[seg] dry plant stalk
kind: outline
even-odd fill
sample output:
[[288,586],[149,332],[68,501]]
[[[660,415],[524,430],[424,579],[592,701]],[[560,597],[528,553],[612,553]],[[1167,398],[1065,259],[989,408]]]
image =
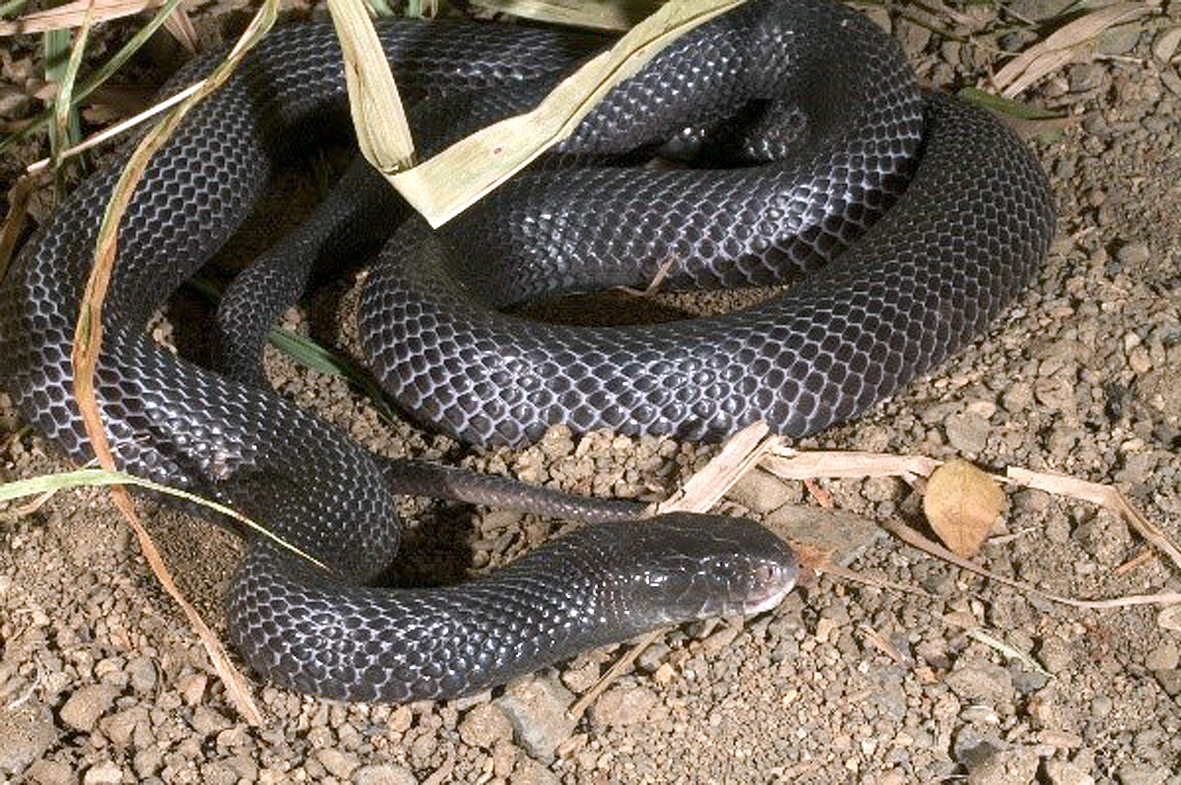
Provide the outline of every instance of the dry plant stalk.
[[[390,66],[381,47],[373,23],[362,0],[329,0],[328,4],[343,54],[350,109],[359,147],[366,160],[383,173],[404,171],[413,163],[414,147],[405,113]],[[464,174],[456,172],[454,176],[462,181]]]
[[13,21],[0,21],[0,36],[41,33],[56,30],[80,27],[89,9],[93,5],[92,22],[98,23],[133,15],[162,4],[162,0],[92,0],[75,0],[56,7],[26,14]]
[[1140,2],[1124,2],[1094,11],[1065,25],[1043,40],[1034,45],[1000,69],[991,80],[994,87],[1001,90],[1003,97],[1014,98],[1039,79],[1071,62],[1091,49],[1099,34],[1111,28],[1137,18],[1152,11],[1148,4]]
[[542,22],[611,31],[625,31],[655,11],[661,4],[656,0],[629,0],[625,2],[614,2],[610,0],[519,0],[475,0],[475,5],[494,11]]
[[[191,107],[222,83],[245,54],[273,23],[277,12],[277,1],[268,0],[260,9],[227,58],[192,96],[169,113],[137,146],[120,176],[106,209],[96,242],[95,261],[85,287],[75,332],[72,360],[75,373],[74,395],[93,450],[100,466],[107,471],[115,471],[114,460],[98,408],[94,385],[94,373],[102,342],[102,309],[116,257],[117,228],[149,159],[175,129]],[[146,558],[163,586],[178,603],[201,638],[238,711],[252,724],[261,724],[262,717],[241,674],[233,665],[219,640],[180,593],[137,515],[125,489],[117,485],[111,488],[112,499],[132,527]]]

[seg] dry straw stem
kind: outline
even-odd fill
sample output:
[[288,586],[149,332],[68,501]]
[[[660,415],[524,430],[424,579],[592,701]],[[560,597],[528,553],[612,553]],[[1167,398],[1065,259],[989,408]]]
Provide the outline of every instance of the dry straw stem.
[[[384,173],[399,172],[409,167],[413,161],[414,147],[404,110],[392,73],[363,0],[327,0],[343,53],[350,108],[359,146],[363,155],[375,168]],[[452,176],[463,180],[463,172],[455,172]]]
[[[76,0],[59,6],[30,13],[12,21],[0,20],[0,36],[38,33],[80,27],[89,13],[91,23],[96,24],[137,14],[143,11],[163,5],[165,0]],[[178,11],[169,15],[164,24],[173,36],[191,52],[195,50],[194,42],[196,37],[188,17],[182,12]]]
[[[182,102],[203,89],[204,81],[189,86],[176,94],[156,103],[139,113],[104,129],[62,152],[58,158],[62,160],[72,157],[95,147],[129,130]],[[46,158],[35,162],[26,167],[26,174],[32,175],[48,169],[55,164],[52,159]]]
[[1148,4],[1141,2],[1125,2],[1097,10],[1068,23],[1048,37],[1031,47],[1004,66],[992,79],[993,86],[1002,91],[1002,95],[1009,98],[1015,97],[1040,78],[1079,58],[1089,55],[1099,35],[1107,30],[1155,11]]
[[[75,372],[74,393],[91,444],[100,466],[107,471],[115,471],[115,465],[97,407],[93,378],[102,338],[102,308],[116,256],[117,227],[151,156],[175,129],[191,107],[222,83],[245,54],[273,23],[277,12],[277,2],[269,0],[260,9],[227,58],[191,97],[171,111],[136,147],[122,173],[109,201],[96,241],[95,262],[87,281],[76,327],[72,357]],[[161,583],[182,608],[201,638],[238,711],[252,724],[261,724],[263,717],[254,703],[244,679],[233,665],[220,642],[192,607],[184,600],[137,516],[125,490],[120,484],[111,488],[112,499],[133,528],[145,556]]]
[[1020,661],[1030,670],[1048,677],[1051,675],[1032,657],[1026,653],[1007,644],[998,638],[978,628],[966,630],[965,635],[975,639],[987,646],[1005,655],[1007,659]]
[[0,21],[0,35],[28,34],[80,27],[89,10],[93,24],[133,15],[161,4],[161,0],[92,0],[74,0],[73,2],[40,11],[32,12],[12,21]]
[[612,0],[475,0],[475,5],[489,10],[549,23],[612,31],[625,31],[659,8],[659,0],[634,0],[630,2],[616,2]]

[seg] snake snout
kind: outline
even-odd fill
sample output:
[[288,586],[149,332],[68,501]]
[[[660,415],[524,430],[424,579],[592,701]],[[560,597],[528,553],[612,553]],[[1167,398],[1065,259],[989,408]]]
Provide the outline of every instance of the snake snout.
[[720,616],[752,615],[772,609],[777,606],[795,585],[798,569],[794,554],[786,544],[777,540],[767,552],[741,552],[723,559],[712,560],[702,565],[701,581],[717,586],[712,591],[702,592],[700,596],[707,599],[698,610],[698,618],[710,618]]
[[745,594],[745,601],[739,611],[744,615],[752,615],[772,609],[778,605],[794,587],[798,576],[798,568],[793,554],[791,560],[763,562],[754,566],[748,573],[749,579],[748,590]]

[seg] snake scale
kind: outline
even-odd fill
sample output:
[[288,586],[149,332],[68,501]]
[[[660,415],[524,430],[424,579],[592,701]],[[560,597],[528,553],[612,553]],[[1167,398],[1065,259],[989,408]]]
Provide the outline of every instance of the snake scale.
[[[420,422],[474,444],[520,443],[539,437],[550,424],[716,440],[761,417],[783,434],[804,435],[857,414],[975,337],[1034,276],[1052,237],[1052,213],[1046,178],[1021,141],[984,111],[920,90],[897,45],[860,15],[828,0],[752,0],[680,38],[607,96],[558,149],[438,234],[408,218],[377,258],[362,295],[361,340],[375,374],[399,406]],[[104,313],[105,339],[95,378],[100,407],[120,468],[232,504],[329,568],[321,570],[254,536],[230,596],[229,623],[234,647],[257,671],[287,686],[349,701],[442,698],[473,692],[585,649],[679,621],[768,608],[790,589],[797,569],[789,547],[749,521],[677,514],[634,525],[635,505],[524,490],[505,481],[407,464],[382,465],[343,434],[258,384],[258,335],[275,313],[298,294],[307,271],[249,270],[222,310],[227,334],[241,333],[248,369],[224,373],[197,367],[152,342],[144,328],[151,315],[238,227],[276,164],[345,108],[342,64],[330,25],[309,23],[278,26],[251,52],[228,82],[195,109],[148,166],[120,229],[118,261]],[[30,422],[79,461],[91,455],[71,394],[70,345],[99,219],[125,154],[87,180],[27,243],[0,290],[0,381]],[[446,124],[464,106],[480,117],[514,110],[498,96],[539,96],[602,43],[584,35],[510,25],[386,20],[378,30],[406,98],[418,104],[429,147],[469,128]],[[390,494],[425,492],[540,507],[596,521],[491,574],[456,586],[396,590],[367,586],[397,550],[400,531]],[[725,315],[677,322],[592,328],[529,322],[501,311],[521,299],[604,286],[645,285],[664,269],[668,289],[766,284],[806,272],[785,294]],[[335,233],[312,220],[299,242],[314,247]],[[690,159],[678,165],[631,165],[651,151]],[[208,58],[186,69],[166,90],[174,90],[212,66]],[[352,227],[356,209],[333,225]]]

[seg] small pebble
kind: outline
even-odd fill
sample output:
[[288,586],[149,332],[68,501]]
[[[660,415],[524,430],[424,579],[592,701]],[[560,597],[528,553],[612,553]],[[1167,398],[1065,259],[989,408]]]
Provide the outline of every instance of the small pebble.
[[25,771],[25,775],[30,783],[37,785],[72,785],[77,781],[72,767],[60,761],[42,759],[35,762]]
[[1051,759],[1046,761],[1043,767],[1048,785],[1094,785],[1095,780],[1082,768],[1071,762],[1055,759]]
[[62,721],[77,730],[88,731],[92,730],[100,717],[111,707],[115,699],[121,691],[118,687],[108,684],[98,684],[83,686],[74,692],[61,709],[60,716]]
[[1145,659],[1145,666],[1150,670],[1168,670],[1177,668],[1181,658],[1176,644],[1170,641],[1151,649]]
[[509,780],[509,785],[560,785],[561,781],[559,777],[542,764],[529,758],[522,758],[517,764]]
[[102,761],[90,767],[83,776],[82,781],[83,785],[120,785],[124,780],[122,769],[118,764],[112,761]]
[[418,780],[414,775],[411,770],[401,765],[386,763],[362,766],[352,771],[351,782],[355,785],[418,785]]
[[482,704],[471,709],[460,722],[458,729],[461,740],[468,745],[487,749],[491,749],[499,741],[512,739],[513,727],[499,706],[492,704]]
[[29,700],[19,705],[9,705],[0,700],[0,781],[5,773],[14,774],[19,773],[46,752],[59,736],[52,715],[48,708],[36,700]]
[[577,722],[567,716],[566,710],[574,701],[574,697],[556,678],[535,674],[515,680],[509,684],[505,692],[494,704],[501,709],[512,725],[516,742],[531,756],[540,760],[550,760],[559,744],[568,737]]
[[995,750],[974,765],[969,765],[969,772],[966,782],[970,785],[1033,785],[1036,780],[1040,760],[1035,748],[1015,747],[1010,749]]
[[325,769],[332,775],[346,780],[350,775],[360,764],[357,756],[351,753],[343,752],[333,748],[316,749],[315,757]]
[[984,662],[978,662],[967,664],[959,664],[944,678],[947,685],[960,699],[979,701],[995,704],[1012,699],[1014,690],[1010,672],[1002,666]]
[[623,727],[645,722],[660,700],[651,690],[638,686],[617,685],[610,688],[595,701],[591,713],[592,724],[599,728],[611,726]]

